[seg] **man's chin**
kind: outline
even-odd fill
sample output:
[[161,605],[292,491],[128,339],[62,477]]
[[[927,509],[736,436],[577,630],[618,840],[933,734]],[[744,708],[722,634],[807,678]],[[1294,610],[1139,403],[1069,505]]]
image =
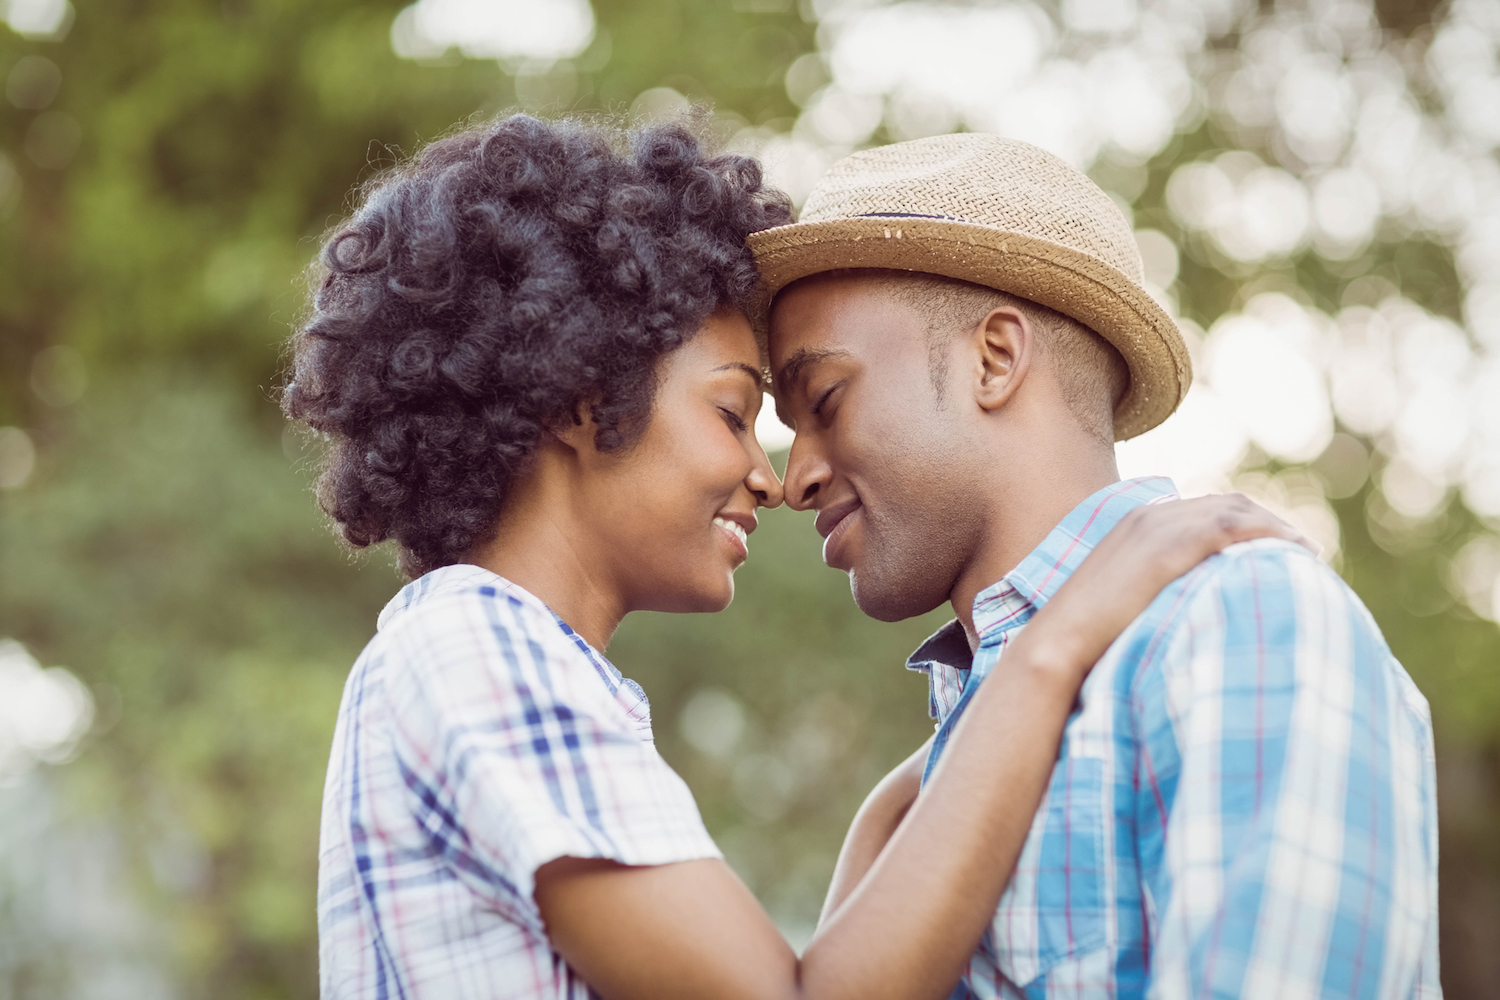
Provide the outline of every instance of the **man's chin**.
[[900,581],[877,578],[875,574],[863,572],[857,567],[849,571],[851,592],[857,606],[867,616],[882,622],[896,622],[927,613],[942,604],[947,598],[947,591],[940,593],[935,597],[923,592],[924,588],[912,586],[903,587]]

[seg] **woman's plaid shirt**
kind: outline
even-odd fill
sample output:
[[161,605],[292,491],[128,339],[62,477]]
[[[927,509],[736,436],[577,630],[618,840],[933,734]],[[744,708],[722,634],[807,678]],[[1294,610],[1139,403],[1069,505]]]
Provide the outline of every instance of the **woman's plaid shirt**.
[[[1051,783],[996,915],[955,996],[1018,998],[1431,998],[1440,996],[1437,943],[1437,838],[1433,746],[1427,704],[1388,649],[1367,610],[1335,574],[1299,546],[1263,540],[1231,547],[1169,586],[1113,645],[1088,677],[1066,731]],[[915,653],[909,665],[930,674],[932,714],[940,721],[929,771],[973,692],[1023,626],[1130,509],[1177,496],[1168,479],[1116,483],[1080,504],[1012,573],[977,597],[973,617],[982,641],[971,662],[963,635],[947,626]]]
[[344,690],[325,789],[320,850],[318,902],[321,992],[324,1000],[508,1000],[589,997],[589,989],[551,948],[532,894],[537,867],[560,856],[604,858],[638,866],[719,856],[687,788],[655,751],[645,695],[531,594],[478,566],[449,566],[429,574],[402,590],[380,616],[378,633],[357,661]]

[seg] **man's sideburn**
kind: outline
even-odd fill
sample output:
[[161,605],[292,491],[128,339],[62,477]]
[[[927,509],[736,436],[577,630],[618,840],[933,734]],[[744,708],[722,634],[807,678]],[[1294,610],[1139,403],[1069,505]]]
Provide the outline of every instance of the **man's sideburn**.
[[897,621],[927,613],[948,600],[972,553],[978,550],[983,533],[983,506],[969,483],[969,472],[986,458],[964,447],[958,395],[935,386],[927,365],[889,357],[882,364],[903,370],[885,372],[870,381],[894,388],[893,383],[918,388],[917,398],[904,405],[894,390],[880,394],[886,398],[871,401],[885,412],[913,414],[882,429],[868,428],[861,438],[878,458],[869,464],[881,469],[881,475],[865,477],[878,492],[873,506],[865,500],[866,540],[864,563],[850,573],[852,595],[862,612],[880,621]]

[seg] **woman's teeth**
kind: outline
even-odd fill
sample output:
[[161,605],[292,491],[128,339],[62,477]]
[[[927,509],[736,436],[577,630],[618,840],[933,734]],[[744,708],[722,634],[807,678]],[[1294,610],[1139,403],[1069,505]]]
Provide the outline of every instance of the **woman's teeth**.
[[738,523],[724,518],[717,517],[713,519],[713,523],[729,531],[744,545],[748,548],[748,543],[747,534],[743,527]]

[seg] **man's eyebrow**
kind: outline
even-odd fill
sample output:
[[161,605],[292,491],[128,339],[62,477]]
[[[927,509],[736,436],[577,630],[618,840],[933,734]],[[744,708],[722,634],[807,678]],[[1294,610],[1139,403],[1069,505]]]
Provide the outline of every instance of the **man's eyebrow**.
[[798,385],[808,367],[817,363],[837,358],[846,358],[851,356],[850,352],[842,350],[810,348],[801,348],[794,353],[774,376],[774,385],[778,393],[790,391]]
[[765,388],[767,384],[765,373],[759,369],[743,362],[732,362],[714,368],[713,372],[736,370],[741,371],[749,375],[758,387]]

